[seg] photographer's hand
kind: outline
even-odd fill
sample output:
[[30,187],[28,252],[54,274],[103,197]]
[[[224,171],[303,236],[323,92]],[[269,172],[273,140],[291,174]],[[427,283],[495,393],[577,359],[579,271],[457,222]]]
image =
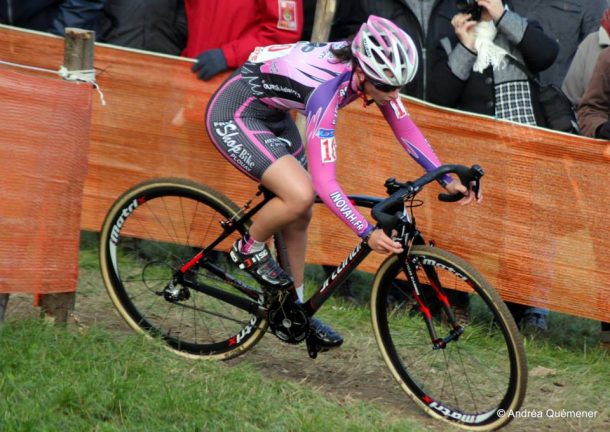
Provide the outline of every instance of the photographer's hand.
[[501,18],[504,13],[504,6],[502,0],[477,0],[477,4],[484,9],[483,14],[483,19],[485,19],[485,12],[487,12],[492,20],[496,22]]
[[461,43],[472,52],[476,52],[475,43],[475,37],[474,28],[478,22],[471,20],[471,14],[459,13],[452,18],[451,23],[455,31],[456,35]]

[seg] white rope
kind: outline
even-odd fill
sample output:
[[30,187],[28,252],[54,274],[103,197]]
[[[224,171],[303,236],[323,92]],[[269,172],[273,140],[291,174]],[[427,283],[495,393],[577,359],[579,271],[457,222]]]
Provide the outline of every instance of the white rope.
[[56,70],[48,69],[14,63],[0,60],[0,64],[2,64],[14,67],[32,70],[40,72],[55,74],[68,81],[76,81],[89,83],[96,89],[99,94],[101,103],[104,107],[106,104],[105,99],[100,87],[95,80],[95,69],[83,70],[69,71],[62,65],[58,71]]
[[83,70],[79,70],[69,71],[62,65],[59,70],[59,75],[66,80],[71,81],[78,81],[90,83],[98,92],[100,96],[101,105],[105,106],[106,104],[104,96],[99,86],[96,82],[95,77],[95,69]]

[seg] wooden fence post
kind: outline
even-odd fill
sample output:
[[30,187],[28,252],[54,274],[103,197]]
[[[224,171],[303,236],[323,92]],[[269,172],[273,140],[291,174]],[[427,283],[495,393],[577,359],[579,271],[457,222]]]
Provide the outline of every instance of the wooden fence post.
[[[64,51],[64,67],[69,71],[79,71],[92,70],[94,65],[94,53],[95,33],[92,31],[73,28],[65,28]],[[73,312],[75,304],[75,292],[66,292],[68,293],[43,294],[40,298],[41,316],[53,322],[57,325],[63,325],[67,323],[68,316]]]

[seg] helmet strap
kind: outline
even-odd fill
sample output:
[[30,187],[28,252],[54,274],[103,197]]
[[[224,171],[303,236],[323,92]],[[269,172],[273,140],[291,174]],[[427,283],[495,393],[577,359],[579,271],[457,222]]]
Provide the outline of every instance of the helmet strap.
[[363,81],[360,81],[359,76],[359,75],[355,69],[354,68],[353,76],[356,81],[356,89],[358,92],[363,101],[363,107],[365,108],[372,104],[375,101],[372,99],[368,99],[365,93],[364,89],[364,85],[366,81],[366,77]]
[[363,90],[360,94],[361,97],[363,101],[363,107],[365,108],[372,104],[374,101],[374,99],[368,99]]

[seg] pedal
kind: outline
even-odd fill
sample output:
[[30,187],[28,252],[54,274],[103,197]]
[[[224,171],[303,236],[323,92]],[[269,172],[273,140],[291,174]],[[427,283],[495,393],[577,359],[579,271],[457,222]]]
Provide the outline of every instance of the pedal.
[[311,359],[316,359],[319,352],[325,352],[329,351],[329,348],[320,346],[317,344],[315,338],[314,338],[310,336],[306,339],[306,347],[307,345],[308,354]]
[[306,343],[308,354],[311,359],[316,359],[319,351],[319,347],[314,343],[313,344],[312,338],[307,338]]

